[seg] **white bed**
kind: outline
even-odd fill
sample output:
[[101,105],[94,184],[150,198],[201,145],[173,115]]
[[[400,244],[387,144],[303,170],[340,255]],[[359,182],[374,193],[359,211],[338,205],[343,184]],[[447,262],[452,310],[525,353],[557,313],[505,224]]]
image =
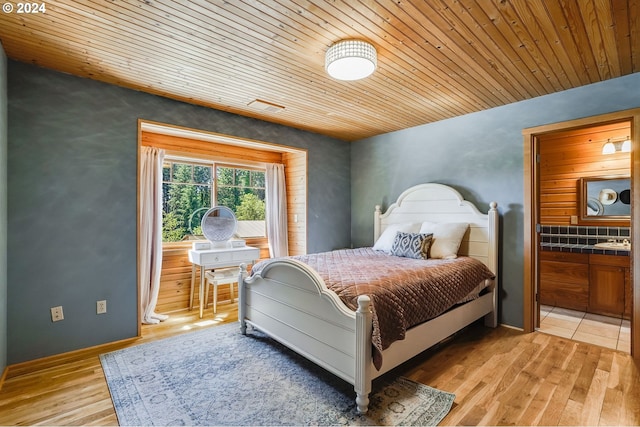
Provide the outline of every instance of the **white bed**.
[[274,260],[258,274],[248,277],[243,273],[240,278],[239,303],[239,317],[242,333],[246,333],[247,325],[257,328],[322,367],[354,385],[358,412],[367,412],[372,380],[434,345],[483,316],[486,326],[497,327],[498,222],[499,218],[496,203],[491,202],[488,214],[484,214],[452,188],[441,184],[428,183],[415,186],[403,192],[383,215],[377,205],[374,215],[374,242],[390,224],[430,222],[465,222],[470,224],[457,254],[478,259],[496,275],[496,279],[486,281],[488,292],[474,300],[456,307],[433,319],[407,330],[405,339],[396,341],[382,353],[382,367],[378,370],[372,364],[372,319],[369,296],[358,297],[358,310],[350,310],[333,291],[329,290],[317,272],[298,260],[287,258]]

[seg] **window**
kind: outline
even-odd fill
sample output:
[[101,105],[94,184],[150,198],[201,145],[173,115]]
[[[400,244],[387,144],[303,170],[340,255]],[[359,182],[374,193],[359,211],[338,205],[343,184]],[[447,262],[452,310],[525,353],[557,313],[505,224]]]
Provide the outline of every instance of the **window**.
[[163,168],[163,241],[170,242],[188,240],[202,236],[200,225],[201,218],[211,206],[226,206],[233,210],[238,220],[237,236],[243,238],[265,236],[265,171],[230,165],[218,165],[214,163],[200,163],[166,158]]
[[236,168],[229,166],[216,166],[216,199],[217,205],[227,206],[233,210],[238,220],[238,226],[237,233],[239,237],[252,237],[265,236],[265,171]]
[[211,205],[211,196],[213,192],[212,165],[207,165],[181,162],[165,161],[163,167],[163,241],[168,242],[187,240],[194,235],[201,235],[200,224],[201,217]]

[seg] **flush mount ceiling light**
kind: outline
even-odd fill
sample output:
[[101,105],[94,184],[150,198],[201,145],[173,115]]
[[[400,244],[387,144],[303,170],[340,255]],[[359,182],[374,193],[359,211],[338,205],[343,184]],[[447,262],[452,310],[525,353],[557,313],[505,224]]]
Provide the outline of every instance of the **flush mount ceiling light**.
[[631,152],[631,142],[628,136],[623,140],[612,142],[610,138],[603,146],[602,150],[602,154],[606,155],[607,154],[614,154],[620,152]]
[[325,68],[328,74],[335,79],[349,81],[358,80],[366,77],[372,74],[375,70],[377,66],[377,53],[375,47],[369,43],[361,40],[342,40],[332,45],[327,51],[325,57]]

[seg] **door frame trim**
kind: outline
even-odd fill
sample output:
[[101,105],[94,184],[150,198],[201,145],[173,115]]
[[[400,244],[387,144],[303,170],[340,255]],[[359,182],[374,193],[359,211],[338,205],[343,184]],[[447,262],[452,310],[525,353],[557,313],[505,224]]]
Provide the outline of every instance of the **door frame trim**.
[[[538,245],[538,235],[535,230],[538,219],[537,198],[538,190],[536,161],[537,137],[543,134],[613,122],[629,121],[631,126],[631,138],[637,147],[632,147],[631,160],[632,200],[640,200],[640,185],[634,185],[640,175],[640,120],[640,108],[627,110],[523,129],[524,157],[524,225],[523,329],[526,333],[535,331],[537,320],[537,314],[535,308],[535,297],[537,278],[538,255],[535,249]],[[633,305],[631,319],[631,354],[635,359],[640,359],[640,250],[631,250],[631,264],[633,296]],[[631,220],[632,228],[632,241],[635,247],[636,242],[640,242],[640,209],[635,209],[632,204]]]

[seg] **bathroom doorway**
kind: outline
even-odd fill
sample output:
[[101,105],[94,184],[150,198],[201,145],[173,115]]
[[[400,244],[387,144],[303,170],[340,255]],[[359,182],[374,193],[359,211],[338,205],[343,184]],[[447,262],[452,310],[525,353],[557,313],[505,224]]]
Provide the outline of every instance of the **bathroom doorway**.
[[[564,334],[568,338],[585,341],[593,327],[601,335],[592,343],[629,352],[640,358],[639,298],[638,254],[634,251],[618,252],[595,249],[595,244],[609,240],[632,241],[640,233],[631,226],[638,215],[637,210],[627,218],[592,218],[583,213],[580,203],[586,197],[581,192],[581,177],[627,177],[629,184],[638,173],[638,149],[625,154],[615,153],[610,156],[602,153],[602,147],[609,141],[621,146],[626,139],[638,140],[640,109],[523,130],[525,153],[525,257],[524,328],[528,333],[541,328]],[[609,272],[617,272],[616,282],[623,294],[618,299],[623,302],[619,315],[616,307],[602,306],[598,291],[589,292],[589,282],[604,283],[599,264],[611,261],[622,265],[601,267]],[[631,185],[628,194],[631,200],[638,195],[638,186]],[[625,295],[625,270],[627,275],[627,290]],[[611,319],[618,325],[609,325]]]

